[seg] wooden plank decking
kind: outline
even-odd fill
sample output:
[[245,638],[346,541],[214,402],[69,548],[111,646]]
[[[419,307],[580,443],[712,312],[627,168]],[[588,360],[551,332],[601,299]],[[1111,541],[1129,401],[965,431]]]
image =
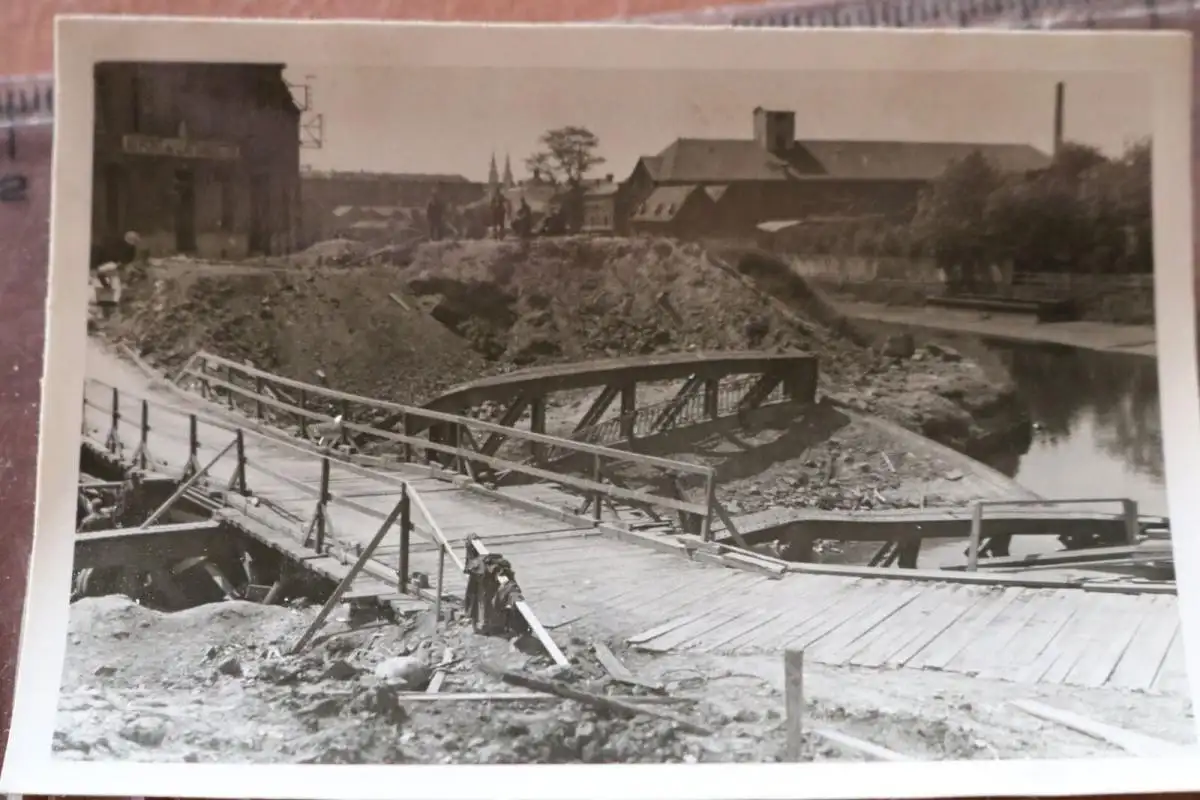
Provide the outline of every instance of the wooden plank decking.
[[[331,488],[357,505],[331,507],[332,540],[349,549],[367,542],[399,497],[396,477],[409,480],[452,545],[475,533],[513,563],[525,594],[547,628],[566,626],[621,636],[643,649],[738,655],[804,647],[808,658],[821,663],[865,667],[940,670],[1020,682],[1099,686],[1183,695],[1187,690],[1175,595],[1099,594],[1073,589],[1035,589],[792,573],[780,579],[693,561],[681,555],[622,542],[586,527],[432,477],[420,466],[396,464],[387,475],[367,475],[346,465],[332,465]],[[245,527],[274,546],[301,549],[302,522],[310,518],[316,501],[312,493],[253,469],[257,463],[308,488],[320,485],[320,460],[283,442],[247,432],[248,487],[263,501]],[[149,441],[149,451],[167,473],[178,475],[188,458],[187,416],[159,415]],[[351,590],[356,594],[393,593],[399,543],[393,538],[378,552],[368,571]],[[506,489],[516,498],[561,508],[572,499],[554,487],[534,485]],[[214,457],[232,438],[228,429],[200,421],[200,463]],[[187,413],[215,414],[211,404],[163,390],[142,393]],[[435,576],[438,550],[414,537],[410,568]],[[109,429],[109,416],[90,407],[84,417],[90,439],[102,443]],[[350,559],[328,556],[312,559],[308,562],[336,576]],[[448,561],[446,592],[460,595],[466,582]],[[137,425],[123,425],[120,434],[127,454],[136,448]],[[235,463],[230,457],[213,477],[229,476]]]

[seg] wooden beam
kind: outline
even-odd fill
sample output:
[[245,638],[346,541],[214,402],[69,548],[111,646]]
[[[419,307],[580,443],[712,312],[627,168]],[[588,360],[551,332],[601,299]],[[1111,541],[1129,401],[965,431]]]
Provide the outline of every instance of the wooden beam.
[[292,648],[291,652],[296,653],[303,649],[312,639],[341,599],[354,580],[363,569],[400,515],[404,506],[404,502],[398,502],[356,561],[347,572],[309,627]]
[[910,757],[852,736],[828,729],[812,729],[813,735],[821,737],[841,748],[857,754],[864,755],[873,760],[891,762],[900,762],[916,760]]
[[1175,743],[1103,723],[1075,713],[1059,709],[1033,701],[1011,701],[1011,705],[1026,713],[1044,720],[1050,721],[1113,745],[1135,756],[1152,758],[1190,755],[1195,752],[1195,747]]
[[203,521],[149,527],[105,530],[76,534],[74,548],[74,569],[128,566],[148,566],[171,563],[186,559],[205,556],[233,540],[232,534],[217,521]]
[[179,499],[202,478],[227,454],[237,445],[238,439],[236,438],[227,445],[211,460],[201,468],[191,473],[189,477],[179,485],[175,492],[138,527],[144,529],[152,525],[170,510]]

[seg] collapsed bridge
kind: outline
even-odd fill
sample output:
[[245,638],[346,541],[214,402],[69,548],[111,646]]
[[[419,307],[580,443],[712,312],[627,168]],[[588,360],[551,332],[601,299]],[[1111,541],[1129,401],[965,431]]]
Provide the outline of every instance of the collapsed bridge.
[[[438,608],[466,594],[468,562],[482,544],[514,565],[533,627],[553,655],[553,629],[567,625],[601,629],[647,650],[745,654],[803,647],[818,663],[946,669],[1019,681],[1122,687],[1175,693],[1186,691],[1178,615],[1173,583],[1068,579],[1042,574],[856,567],[782,562],[741,546],[742,528],[717,500],[714,468],[640,453],[637,443],[675,426],[712,424],[768,404],[810,404],[815,394],[816,360],[804,355],[721,354],[629,359],[515,373],[462,386],[423,408],[401,406],[284,378],[201,352],[183,369],[175,386],[133,392],[91,376],[85,390],[85,449],[117,468],[173,478],[175,489],[163,504],[187,502],[209,514],[203,521],[81,533],[78,557],[97,567],[112,541],[137,537],[126,557],[146,559],[147,572],[196,555],[233,532],[282,557],[292,569],[315,573],[343,586],[342,599]],[[1050,535],[1066,524],[1109,526],[1136,543],[1147,524],[1134,514],[1063,511],[1046,502],[1020,514],[1022,533]],[[593,386],[602,391],[566,437],[545,433],[546,395]],[[685,391],[641,409],[632,383],[683,379]],[[977,550],[986,522],[938,511],[953,522],[940,525],[938,535],[967,538]],[[487,403],[501,408],[496,422],[467,415]],[[626,481],[629,466],[653,479]],[[603,418],[620,397],[620,414]],[[532,430],[515,427],[523,415]]]

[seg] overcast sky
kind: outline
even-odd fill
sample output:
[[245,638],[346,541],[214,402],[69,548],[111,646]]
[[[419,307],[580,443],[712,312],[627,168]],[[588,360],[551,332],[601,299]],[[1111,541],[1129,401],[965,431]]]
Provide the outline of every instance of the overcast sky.
[[751,138],[754,106],[796,111],[796,138],[1011,143],[1028,143],[1048,151],[1052,143],[1054,83],[1061,78],[1066,84],[1065,137],[1117,153],[1128,142],[1150,135],[1151,98],[1148,78],[1123,74],[1040,76],[987,73],[847,73],[648,71],[628,72],[571,70],[322,68],[289,67],[287,79],[312,85],[313,110],[325,117],[324,148],[304,151],[303,162],[318,169],[461,174],[472,180],[486,180],[489,157],[494,150],[501,168],[508,152],[518,179],[525,175],[523,163],[544,130],[565,125],[585,125],[600,138],[600,152],[609,162],[595,172],[627,176],[639,156],[657,153],[677,138]]

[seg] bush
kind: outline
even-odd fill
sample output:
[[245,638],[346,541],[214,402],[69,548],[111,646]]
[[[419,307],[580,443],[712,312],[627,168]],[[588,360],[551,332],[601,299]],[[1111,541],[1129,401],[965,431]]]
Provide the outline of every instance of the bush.
[[1120,158],[1108,159],[1093,148],[1071,143],[1061,148],[1047,169],[1031,174],[1001,176],[978,151],[951,166],[922,193],[912,230],[918,247],[938,262],[959,286],[971,286],[991,264],[1008,263],[1020,271],[1095,273],[1151,273],[1153,269],[1149,143],[1141,142],[1130,146]]

